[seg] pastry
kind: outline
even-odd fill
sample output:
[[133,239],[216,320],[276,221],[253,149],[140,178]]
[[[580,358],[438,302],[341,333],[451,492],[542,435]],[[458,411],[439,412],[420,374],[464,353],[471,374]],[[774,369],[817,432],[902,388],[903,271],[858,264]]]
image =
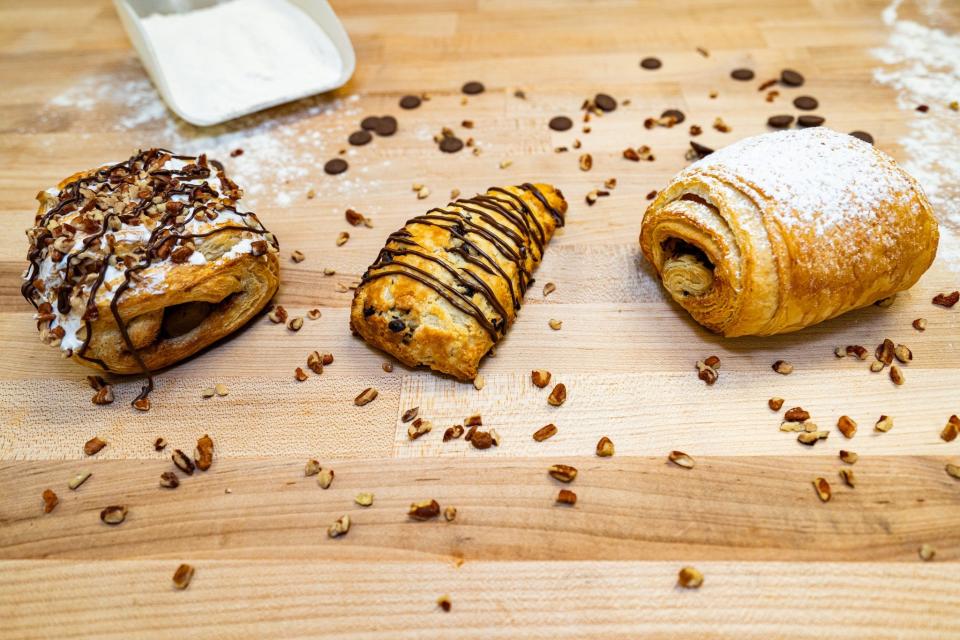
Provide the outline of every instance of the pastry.
[[241,189],[226,176],[221,164],[205,157],[176,156],[162,149],[150,149],[127,160],[70,176],[56,188],[37,194],[40,205],[33,228],[26,231],[30,244],[22,294],[37,308],[37,325],[43,342],[59,347],[66,357],[99,370],[119,374],[146,373],[149,380],[134,405],[142,409],[150,407],[146,396],[153,387],[152,371],[175,364],[241,327],[267,304],[279,286],[278,243],[253,214],[238,210]]
[[672,297],[704,327],[726,336],[767,335],[794,331],[889,297],[912,286],[933,262],[938,244],[938,226],[921,186],[888,156],[857,138],[822,127],[771,133],[744,139],[708,156],[679,173],[649,206],[643,218],[640,247]]
[[388,352],[409,366],[424,365],[462,380],[474,379],[483,356],[503,337],[515,319],[535,267],[542,261],[544,249],[558,227],[563,226],[567,205],[560,190],[547,184],[525,184],[518,186],[489,188],[485,194],[455,201],[407,221],[404,227],[390,235],[374,263],[366,270],[352,302],[350,328],[370,344]]

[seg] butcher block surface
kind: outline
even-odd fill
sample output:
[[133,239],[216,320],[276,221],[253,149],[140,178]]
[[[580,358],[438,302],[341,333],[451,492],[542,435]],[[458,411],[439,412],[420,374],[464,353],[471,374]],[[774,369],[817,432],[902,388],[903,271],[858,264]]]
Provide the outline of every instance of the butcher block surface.
[[[960,308],[934,306],[931,298],[960,288],[959,214],[937,208],[944,234],[938,259],[918,284],[887,308],[871,306],[791,335],[725,340],[704,330],[664,296],[636,241],[647,197],[687,163],[691,123],[704,129],[696,141],[715,148],[760,131],[798,95],[815,96],[829,127],[870,131],[879,147],[907,163],[913,150],[903,143],[922,117],[960,133],[960,115],[939,103],[923,114],[898,101],[897,89],[873,81],[877,50],[891,37],[885,2],[826,1],[654,2],[335,1],[357,53],[357,73],[344,89],[209,130],[196,129],[168,114],[151,88],[108,1],[1,1],[0,14],[0,382],[0,638],[140,637],[581,638],[956,637],[960,632],[960,482],[944,470],[960,461],[960,440],[942,441],[940,430],[960,408]],[[142,381],[114,378],[115,403],[96,407],[83,368],[40,343],[31,309],[18,292],[36,193],[73,173],[155,146],[212,153],[250,194],[249,205],[281,242],[281,287],[276,299],[294,317],[321,310],[296,333],[260,315],[245,330],[158,376],[149,413],[130,407]],[[409,218],[448,201],[454,188],[468,196],[489,187],[530,181],[554,183],[570,200],[566,226],[552,241],[510,334],[481,365],[482,386],[408,368],[351,335],[348,325],[352,288],[390,234]],[[166,490],[157,485],[176,448],[190,454],[204,433],[215,442],[214,464]],[[780,429],[781,415],[766,404],[773,395],[805,410],[830,437],[810,448]],[[902,387],[866,367],[884,337],[913,350]],[[443,431],[475,414],[500,435],[499,446],[480,451],[461,439],[442,442]],[[400,121],[397,134],[353,148],[345,140],[365,116],[390,114]],[[432,499],[458,511],[455,520],[408,518],[410,503]],[[334,363],[300,383],[293,375],[313,350],[334,354]],[[601,92],[617,98],[619,108],[584,122],[581,103]],[[432,138],[446,126],[472,145],[455,154],[441,153]],[[756,89],[786,67],[805,75],[804,87]],[[434,430],[412,442],[401,416],[414,406]],[[960,7],[946,3],[936,12],[937,28],[956,34]],[[719,356],[719,380],[709,387],[697,377],[696,361]],[[336,472],[328,490],[303,473],[309,458]],[[670,107],[684,112],[687,121],[672,128],[642,124]],[[688,565],[704,574],[699,590],[677,587],[677,572]],[[99,512],[110,504],[128,507],[123,524],[104,525]],[[196,568],[188,589],[176,590],[171,577],[182,562]],[[558,462],[579,469],[569,486],[547,475]],[[349,170],[326,176],[322,164],[344,150]],[[332,540],[326,529],[344,514],[352,519],[349,534]],[[655,160],[631,163],[621,152],[648,144]],[[563,406],[549,406],[546,396],[557,381],[568,389]],[[865,345],[869,360],[833,355],[845,345]],[[542,390],[531,383],[531,369],[550,370],[553,382]],[[813,487],[818,476],[831,483],[832,499],[822,503]],[[836,429],[841,414],[860,425],[851,440]],[[347,224],[347,207],[369,216],[372,228]],[[900,19],[924,19],[924,6],[898,6]],[[55,510],[45,515],[41,495],[48,487],[60,496]],[[398,108],[402,95],[428,96],[414,111]],[[692,470],[669,462],[671,450],[694,458]],[[574,120],[569,132],[547,128],[557,114]],[[578,495],[575,506],[554,504],[561,487]],[[612,458],[594,453],[603,435],[616,445]],[[559,432],[541,443],[531,435],[550,422]],[[795,366],[792,375],[777,375],[770,366],[782,358]],[[92,457],[82,449],[96,435],[108,444]],[[464,97],[461,84],[482,81],[486,92]],[[738,66],[757,72],[749,83],[729,78]],[[363,407],[353,401],[368,386],[380,393]],[[93,475],[74,492],[66,483],[82,471]],[[201,392],[219,382],[229,393],[204,399]],[[892,431],[873,429],[881,414],[894,418]],[[855,466],[840,462],[841,448],[860,455]],[[353,502],[361,491],[375,494],[369,508]],[[647,55],[663,61],[660,70],[640,68]],[[584,197],[592,190],[610,191],[590,207]],[[855,472],[855,489],[840,479],[842,467]],[[577,166],[584,152],[593,158],[589,172]],[[920,559],[924,544],[936,549],[933,560]],[[713,128],[718,116],[732,131]]]

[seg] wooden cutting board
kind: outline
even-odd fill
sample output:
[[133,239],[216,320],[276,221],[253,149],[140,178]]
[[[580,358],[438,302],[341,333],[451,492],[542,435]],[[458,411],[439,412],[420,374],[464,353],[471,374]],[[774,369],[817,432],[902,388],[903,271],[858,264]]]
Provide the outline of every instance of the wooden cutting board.
[[[635,243],[647,195],[685,165],[689,123],[704,127],[700,142],[715,147],[763,130],[768,115],[796,112],[788,102],[801,93],[816,96],[829,126],[870,131],[894,157],[908,158],[898,142],[919,115],[898,109],[893,91],[872,83],[873,48],[887,41],[882,2],[799,0],[791,3],[603,2],[336,2],[357,51],[357,73],[346,89],[205,133],[176,122],[151,92],[108,1],[0,2],[0,205],[6,232],[0,239],[0,631],[2,637],[570,637],[946,637],[960,634],[956,560],[960,559],[960,483],[943,472],[947,461],[960,461],[960,441],[945,444],[938,436],[950,413],[958,413],[960,310],[932,306],[933,294],[958,288],[958,266],[941,257],[921,282],[887,309],[871,307],[792,335],[727,341],[707,333],[665,299]],[[261,317],[237,336],[160,375],[149,414],[128,406],[140,382],[120,379],[112,406],[93,406],[82,368],[40,344],[19,286],[35,192],[74,172],[148,147],[208,144],[232,168],[246,174],[257,212],[283,245],[281,302],[294,316],[319,307],[323,316],[294,333]],[[461,192],[529,180],[553,182],[570,198],[568,225],[551,245],[515,327],[482,368],[483,390],[396,364],[350,335],[347,324],[351,285],[402,221]],[[854,359],[835,359],[833,347],[857,343],[872,348],[887,336],[915,353],[901,388]],[[336,178],[322,174],[322,161],[337,156],[362,116],[393,113],[401,122],[397,135],[348,152],[349,170]],[[216,442],[215,463],[171,491],[157,487],[174,447],[190,452],[205,432]],[[801,446],[766,405],[772,395],[806,408],[831,437],[813,448]],[[476,412],[502,436],[500,447],[482,451],[440,440],[443,429]],[[578,467],[576,507],[554,506],[559,484],[546,474],[554,462]],[[756,86],[788,66],[804,73],[808,83],[766,102]],[[445,126],[474,139],[481,153],[440,154],[430,137]],[[427,498],[459,510],[455,522],[409,520],[408,505]],[[528,375],[546,368],[569,389],[566,405],[554,409]],[[580,104],[599,91],[615,96],[621,106],[582,128]],[[336,355],[324,373],[298,384],[292,373],[313,349]],[[436,428],[412,443],[399,415],[415,405]],[[697,379],[694,362],[714,353],[722,359],[719,382],[709,388]],[[686,112],[683,126],[646,130],[642,123],[669,107]],[[696,592],[676,587],[677,571],[687,564],[702,570],[706,583]],[[858,452],[855,490],[840,481],[840,448]],[[328,491],[302,472],[311,457],[337,472]],[[620,157],[624,147],[650,145],[657,160],[635,164]],[[187,591],[175,591],[170,579],[180,562],[197,569]],[[99,522],[101,508],[126,505],[130,515],[116,528]],[[354,522],[348,536],[331,541],[325,529],[345,513]],[[343,218],[348,206],[370,215],[374,228],[351,228]],[[413,112],[397,108],[402,94],[425,92],[432,98]],[[857,435],[847,442],[834,426],[844,413],[860,423]],[[613,177],[617,188],[590,208],[583,197]],[[833,500],[821,504],[810,482],[820,475],[832,483]],[[940,28],[957,29],[960,12],[955,4],[939,9]],[[545,123],[560,113],[575,119],[571,132],[553,133]],[[689,471],[666,461],[670,450],[683,450],[697,461]],[[464,100],[459,86],[470,79],[485,82],[486,93]],[[44,516],[40,494],[50,487],[60,496],[59,507]],[[530,434],[550,422],[560,430],[551,440],[535,443]],[[380,391],[376,401],[358,408],[352,399],[368,386]],[[616,443],[612,459],[593,455],[602,435]],[[95,435],[109,444],[91,459],[81,449]],[[877,434],[872,425],[882,413],[894,417],[894,430]],[[646,54],[661,57],[663,68],[647,72],[637,64]],[[736,66],[755,69],[754,82],[729,79]],[[200,391],[218,382],[229,395],[204,400]],[[777,358],[797,368],[788,378],[770,370]],[[94,475],[75,492],[66,483],[83,470]],[[376,494],[371,508],[353,504],[359,491]],[[931,563],[917,557],[924,543],[938,550]],[[592,154],[592,171],[578,169],[579,154]],[[432,195],[418,201],[412,184],[426,184]],[[926,118],[955,118],[939,104]],[[725,134],[711,128],[719,116],[733,129]],[[929,320],[925,333],[910,327],[919,316]],[[443,594],[453,603],[447,614],[436,603]],[[352,238],[339,248],[334,239],[346,229]],[[296,248],[307,256],[300,264],[287,259]]]

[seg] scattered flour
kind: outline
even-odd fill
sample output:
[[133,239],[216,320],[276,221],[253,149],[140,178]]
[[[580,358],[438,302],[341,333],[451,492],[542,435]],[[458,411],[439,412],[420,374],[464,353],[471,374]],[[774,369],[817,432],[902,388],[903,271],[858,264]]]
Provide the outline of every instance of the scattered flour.
[[[286,206],[302,198],[308,189],[315,188],[324,195],[350,199],[363,196],[381,183],[370,175],[388,175],[389,160],[371,164],[352,164],[350,171],[333,179],[323,176],[323,163],[347,146],[346,139],[361,112],[358,94],[343,98],[316,96],[212,127],[200,128],[188,124],[169,111],[135,58],[131,58],[110,71],[88,75],[49,100],[39,111],[37,123],[42,128],[55,123],[64,110],[103,112],[109,119],[108,130],[130,134],[130,155],[140,148],[157,146],[188,155],[204,153],[225,163],[228,174],[245,190],[244,202],[250,206],[265,205]],[[243,149],[242,155],[231,157],[231,151]],[[111,157],[96,160],[106,162],[117,159]]]
[[180,13],[152,14],[143,19],[142,25],[146,39],[154,54],[175,106],[190,121],[205,125],[221,122],[241,114],[335,87],[342,74],[342,58],[328,35],[298,7],[286,0],[232,0],[207,7]]
[[[960,146],[956,142],[960,133],[960,113],[949,109],[949,103],[960,99],[960,35],[898,17],[903,0],[894,0],[882,13],[883,22],[891,29],[887,44],[871,52],[884,65],[874,70],[874,81],[897,90],[899,106],[912,114],[907,135],[899,141],[908,156],[903,164],[907,170],[921,182],[941,222],[942,235],[939,252],[951,269],[960,270]],[[940,1],[918,2],[920,12],[926,20],[935,24],[938,19]],[[925,114],[914,111],[919,104],[927,104],[931,110]]]

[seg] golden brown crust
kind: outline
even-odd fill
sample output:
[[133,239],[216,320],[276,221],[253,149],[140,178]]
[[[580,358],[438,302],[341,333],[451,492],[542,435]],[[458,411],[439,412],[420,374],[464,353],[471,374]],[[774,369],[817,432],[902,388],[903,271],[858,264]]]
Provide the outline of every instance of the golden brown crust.
[[682,171],[658,196],[645,213],[640,238],[641,249],[662,278],[670,294],[702,325],[725,336],[766,335],[795,331],[890,296],[913,285],[931,264],[937,250],[938,230],[931,208],[919,185],[889,157],[858,139],[823,128],[760,135],[729,146]]
[[83,365],[118,374],[147,372],[172,365],[240,328],[269,302],[280,283],[276,241],[253,214],[237,212],[240,189],[227,178],[220,164],[202,157],[173,156],[162,150],[148,150],[122,163],[76,174],[59,183],[58,189],[40,193],[36,225],[27,232],[32,242],[23,293],[37,308],[41,337]]
[[352,330],[370,344],[390,353],[409,366],[425,365],[463,380],[475,378],[480,360],[513,324],[528,282],[557,226],[562,226],[567,205],[559,190],[546,184],[526,185],[491,189],[476,198],[459,200],[408,221],[402,229],[391,235],[375,263],[368,269],[354,296],[350,322]]

